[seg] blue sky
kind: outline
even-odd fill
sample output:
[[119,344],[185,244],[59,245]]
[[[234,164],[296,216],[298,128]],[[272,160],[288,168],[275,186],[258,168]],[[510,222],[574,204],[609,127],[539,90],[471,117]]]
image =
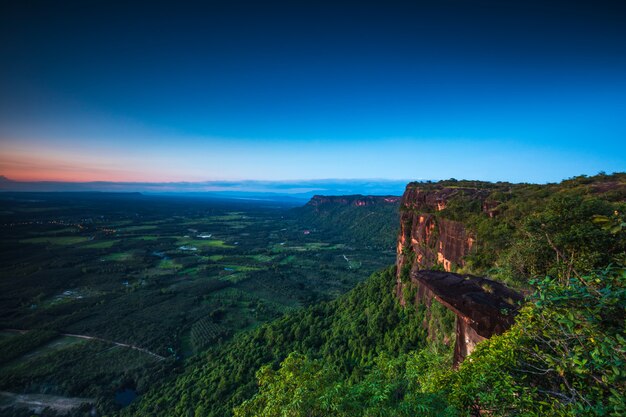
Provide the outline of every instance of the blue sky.
[[443,0],[439,2],[392,3],[256,2],[153,3],[32,1],[2,6],[0,57],[0,175],[25,180],[196,181],[230,179],[283,180],[333,178],[435,179],[450,178],[543,182],[602,171],[626,170],[626,7],[618,2],[514,2]]

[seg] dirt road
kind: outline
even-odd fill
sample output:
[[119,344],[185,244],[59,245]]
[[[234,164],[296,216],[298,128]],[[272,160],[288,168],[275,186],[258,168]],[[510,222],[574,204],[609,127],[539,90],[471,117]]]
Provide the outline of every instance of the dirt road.
[[65,333],[59,334],[62,336],[78,338],[90,340],[95,340],[116,345],[119,346],[136,350],[153,356],[160,360],[167,359],[162,356],[143,348],[134,345],[117,342],[93,336],[75,334]]
[[9,392],[0,391],[0,410],[11,407],[27,408],[35,413],[41,413],[44,409],[48,407],[60,413],[66,413],[83,404],[93,404],[96,399],[88,398],[67,397],[39,394],[17,394]]

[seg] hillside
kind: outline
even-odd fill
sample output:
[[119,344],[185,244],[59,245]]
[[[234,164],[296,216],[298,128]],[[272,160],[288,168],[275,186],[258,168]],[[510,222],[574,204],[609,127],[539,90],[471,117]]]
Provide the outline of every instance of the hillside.
[[[325,261],[338,262],[353,241],[359,245],[362,258],[389,258],[389,242],[396,247],[396,264],[380,271],[335,300],[285,310],[279,318],[236,333],[232,338],[208,345],[184,360],[168,362],[156,375],[128,372],[120,381],[140,392],[138,400],[118,412],[123,416],[409,416],[530,415],[534,416],[623,415],[626,407],[622,393],[626,388],[624,323],[626,319],[626,273],[624,268],[626,175],[618,174],[569,179],[559,184],[534,185],[447,180],[436,183],[408,183],[404,197],[317,196],[302,208],[282,212],[291,226],[290,240],[302,241],[286,259],[301,256],[302,260],[292,266],[295,273],[310,257],[309,279],[324,273]],[[349,262],[343,271],[354,281],[375,263],[352,269]],[[268,269],[267,279],[281,271],[281,262]],[[244,280],[240,286],[254,293],[253,280]],[[261,219],[250,226],[249,233],[269,222]],[[109,414],[116,412],[110,403],[97,404]],[[289,249],[277,242],[274,257]],[[328,239],[325,245],[309,243],[323,237]],[[321,292],[319,281],[306,283]],[[77,409],[72,415],[90,411]],[[329,285],[336,280],[326,275]],[[301,253],[300,246],[312,249]]]
[[[623,265],[624,231],[624,174],[582,178],[541,186],[448,181],[428,184],[410,183],[402,201],[402,230],[399,236],[398,269],[385,270],[339,299],[291,313],[189,363],[184,372],[153,391],[138,404],[125,411],[125,415],[230,415],[233,406],[236,416],[276,415],[311,416],[438,415],[621,415],[626,410],[622,394],[626,380],[622,370],[626,360],[623,337],[626,300],[626,273],[618,267],[606,268],[609,263]],[[461,272],[492,272],[494,277],[526,287],[527,300],[510,330],[479,344],[471,357],[456,370],[451,366],[455,316],[440,304],[399,304],[411,291],[406,274],[428,266]],[[310,213],[346,213],[358,197],[331,201],[318,197],[304,209]],[[440,235],[440,230],[458,230],[465,235],[456,242],[473,243],[460,252],[453,236]],[[425,230],[420,228],[429,216],[433,220]],[[526,268],[514,266],[505,261],[514,259]],[[258,386],[253,381],[257,370]]]
[[397,196],[366,196],[360,195],[338,196],[327,196],[315,195],[305,206],[293,209],[292,213],[303,225],[312,229],[322,229],[325,234],[348,244],[358,244],[384,251],[392,250],[395,245],[395,238],[398,228],[398,210],[401,198]]
[[[362,380],[365,371],[375,364],[381,355],[393,356],[410,352],[425,346],[426,335],[420,324],[424,315],[412,310],[399,308],[392,295],[395,281],[393,268],[373,275],[366,283],[361,284],[349,293],[332,302],[324,303],[286,315],[280,319],[241,336],[218,349],[212,349],[189,365],[185,371],[160,388],[153,390],[136,406],[132,406],[123,415],[148,416],[195,415],[200,416],[219,416],[230,415],[233,407],[252,396],[256,390],[255,374],[263,365],[270,364],[276,366],[292,352],[298,352],[312,359],[321,359],[346,378],[352,378],[356,381]],[[450,355],[446,353],[440,356],[440,361],[449,363]]]

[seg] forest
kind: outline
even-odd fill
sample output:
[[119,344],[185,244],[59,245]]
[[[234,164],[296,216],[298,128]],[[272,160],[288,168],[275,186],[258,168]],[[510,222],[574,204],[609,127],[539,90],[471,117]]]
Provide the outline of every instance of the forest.
[[[588,416],[623,416],[626,412],[626,337],[624,325],[626,321],[626,174],[603,174],[544,185],[447,181],[408,185],[429,188],[483,189],[489,200],[498,202],[498,215],[490,216],[465,193],[458,193],[435,215],[463,223],[478,241],[462,265],[453,265],[454,271],[490,277],[523,291],[525,298],[510,330],[486,340],[456,369],[452,363],[455,315],[436,301],[427,311],[424,305],[401,304],[394,294],[397,278],[393,248],[399,220],[396,208],[331,206],[329,212],[289,207],[233,205],[225,202],[152,201],[144,206],[133,200],[133,215],[119,200],[107,208],[99,201],[81,202],[80,215],[68,216],[80,204],[45,201],[45,207],[55,206],[49,218],[65,224],[21,224],[45,211],[29,202],[5,200],[2,209],[13,223],[5,223],[4,248],[19,247],[3,259],[3,272],[16,277],[14,282],[3,280],[2,392],[60,395],[85,403],[68,411],[69,415],[174,416]],[[15,406],[2,411],[8,415],[27,416],[32,412]],[[368,240],[368,231],[391,230],[394,240],[382,239],[378,231]],[[41,268],[26,269],[33,261],[25,256],[39,256]],[[69,334],[90,334],[99,340],[78,339]],[[338,224],[365,224],[338,232]],[[154,353],[116,345],[112,341],[136,346]],[[367,227],[364,218],[378,219],[376,225]],[[39,414],[55,415],[53,408]],[[118,399],[131,392],[131,400]]]
[[[227,350],[209,351],[202,360],[123,411],[124,415],[239,416],[424,416],[513,416],[622,416],[626,411],[625,335],[626,305],[626,270],[624,266],[626,176],[601,174],[595,177],[576,177],[556,185],[496,184],[450,180],[445,182],[416,184],[425,188],[453,187],[486,189],[489,197],[499,202],[500,216],[488,217],[476,203],[460,193],[438,215],[464,222],[480,242],[469,256],[462,272],[488,275],[522,289],[527,296],[511,329],[478,345],[476,351],[456,369],[452,367],[453,315],[441,306],[425,315],[425,309],[411,305],[401,307],[392,294],[397,275],[393,267],[378,273],[339,299],[295,312],[232,341]],[[424,319],[434,329],[435,339],[425,332]]]

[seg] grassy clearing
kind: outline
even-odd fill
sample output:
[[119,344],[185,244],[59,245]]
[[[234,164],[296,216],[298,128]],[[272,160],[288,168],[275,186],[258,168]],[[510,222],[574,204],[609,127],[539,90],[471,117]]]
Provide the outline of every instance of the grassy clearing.
[[223,265],[224,268],[228,268],[234,271],[241,272],[257,271],[262,269],[262,268],[250,266],[240,265]]
[[179,264],[170,259],[164,259],[159,262],[159,268],[162,269],[166,269],[177,270],[182,268],[182,265]]
[[132,253],[128,252],[118,252],[116,253],[110,254],[103,258],[104,260],[109,261],[121,262],[130,261],[132,260],[134,256]]
[[48,236],[46,237],[40,237],[24,239],[20,240],[20,243],[45,244],[56,245],[61,246],[74,245],[89,241],[89,237],[79,236],[60,236],[62,237],[54,236]]
[[3,407],[27,408],[39,415],[44,409],[48,408],[52,410],[56,413],[66,414],[72,410],[79,407],[84,404],[91,404],[95,402],[95,399],[91,398],[66,397],[43,394],[18,394],[7,392],[0,392],[0,406]]
[[65,348],[83,343],[88,343],[88,341],[86,340],[73,337],[59,336],[51,341],[29,352],[18,360],[24,360],[29,359],[43,355],[60,350]]
[[209,260],[213,262],[217,262],[223,260],[224,258],[224,256],[222,255],[212,255],[208,257]]
[[181,271],[180,270],[180,274],[186,275],[190,275],[194,276],[198,274],[201,270],[201,268],[197,266],[189,268],[187,268]]
[[293,255],[290,255],[288,256],[282,260],[281,260],[279,264],[282,265],[286,265],[291,263],[295,261],[296,259],[297,258]]
[[189,227],[200,226],[200,225],[204,226],[213,224],[214,222],[211,221],[211,218],[200,218],[202,219],[197,219],[189,220],[182,222],[178,224],[185,227]]
[[143,236],[140,236],[131,238],[134,240],[151,241],[154,241],[158,239],[160,237],[156,236],[147,235]]
[[68,234],[73,233],[71,234],[78,233],[79,229],[75,227],[65,227],[65,228],[49,230],[44,231],[40,232],[31,232],[32,235],[47,236],[53,236],[61,234]]
[[159,263],[156,267],[150,268],[146,270],[141,273],[141,278],[142,278],[148,282],[152,279],[156,277],[157,277],[170,274],[173,268],[161,268]]
[[225,221],[229,222],[237,220],[246,219],[250,218],[243,213],[244,212],[228,212],[228,214],[222,215],[211,216],[210,219],[214,221]]
[[230,245],[226,244],[223,240],[213,239],[179,239],[176,244],[179,246],[191,246],[195,247],[199,249],[214,248],[234,248],[235,246]]
[[304,247],[308,250],[334,250],[343,249],[347,246],[344,244],[331,244],[323,242],[311,242],[313,243],[308,243],[304,244]]
[[143,225],[139,226],[133,226],[121,228],[120,227],[119,232],[133,232],[137,231],[154,230],[158,228],[156,225]]
[[350,269],[351,269],[355,270],[360,268],[362,264],[360,261],[349,260],[347,263],[348,263],[349,270]]
[[258,262],[264,263],[272,261],[274,258],[273,256],[258,254],[260,255],[254,255],[248,257]]
[[119,240],[109,240],[105,241],[100,241],[82,246],[82,248],[87,249],[105,249],[110,248],[115,244],[119,242]]
[[322,242],[311,242],[299,245],[291,246],[287,244],[276,244],[272,246],[271,250],[278,253],[290,251],[295,252],[321,251],[322,250],[334,250],[341,249],[345,247],[345,245],[341,244],[332,245],[328,243]]
[[221,276],[219,279],[223,281],[228,281],[233,283],[237,283],[245,280],[249,277],[248,276],[245,272],[237,272]]

